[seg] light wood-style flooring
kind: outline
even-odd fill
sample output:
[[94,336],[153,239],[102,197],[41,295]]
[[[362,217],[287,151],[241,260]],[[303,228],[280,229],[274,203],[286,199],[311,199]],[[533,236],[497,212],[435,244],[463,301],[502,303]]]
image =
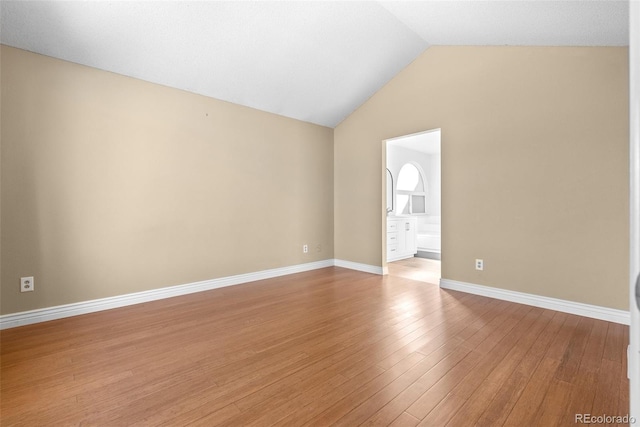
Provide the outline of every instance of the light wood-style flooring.
[[404,277],[411,272],[411,261],[390,266],[391,275],[384,277],[334,267],[81,316],[1,331],[0,425],[47,426],[80,425],[111,426],[241,426],[300,425],[487,426],[573,426],[575,413],[618,415],[628,414],[628,382],[626,378],[626,349],[629,331],[627,326],[441,289],[437,285]]
[[390,276],[401,277],[418,281],[421,281],[438,285],[441,277],[441,261],[437,260],[415,257],[393,262],[388,264],[389,274]]

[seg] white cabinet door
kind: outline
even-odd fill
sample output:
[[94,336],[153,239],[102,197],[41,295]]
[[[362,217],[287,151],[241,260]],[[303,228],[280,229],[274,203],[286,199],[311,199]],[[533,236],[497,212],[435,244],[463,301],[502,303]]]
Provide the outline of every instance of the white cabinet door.
[[417,253],[417,234],[416,230],[417,226],[417,222],[416,218],[411,218],[403,221],[403,230],[405,234],[405,246],[404,248],[407,255]]
[[403,220],[399,221],[398,222],[398,256],[401,257],[405,257],[406,255],[406,251],[407,237],[405,231],[405,224]]

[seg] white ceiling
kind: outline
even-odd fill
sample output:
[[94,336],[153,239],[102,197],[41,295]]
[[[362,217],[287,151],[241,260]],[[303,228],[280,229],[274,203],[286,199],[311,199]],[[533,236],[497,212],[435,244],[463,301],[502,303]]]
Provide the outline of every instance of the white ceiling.
[[554,1],[410,1],[406,2],[282,1],[223,2],[219,1],[4,1],[0,2],[0,40],[3,44],[306,121],[334,127],[431,45],[492,45],[619,46],[628,44],[628,1]]

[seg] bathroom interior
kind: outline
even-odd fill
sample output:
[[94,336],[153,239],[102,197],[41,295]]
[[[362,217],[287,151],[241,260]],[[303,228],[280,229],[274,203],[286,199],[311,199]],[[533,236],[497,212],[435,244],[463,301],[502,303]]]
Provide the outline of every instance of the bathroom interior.
[[430,282],[440,280],[441,240],[441,129],[435,129],[428,131],[387,140],[386,146],[387,238],[387,260],[390,274],[405,272],[409,269],[413,271],[413,278],[421,277]]

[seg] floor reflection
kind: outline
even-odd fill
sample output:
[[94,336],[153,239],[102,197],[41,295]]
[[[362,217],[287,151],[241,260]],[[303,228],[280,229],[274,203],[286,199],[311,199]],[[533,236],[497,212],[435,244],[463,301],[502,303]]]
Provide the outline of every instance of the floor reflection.
[[438,285],[441,277],[441,262],[442,261],[422,258],[415,257],[393,262],[388,264],[389,274],[391,276],[401,277],[433,284]]

